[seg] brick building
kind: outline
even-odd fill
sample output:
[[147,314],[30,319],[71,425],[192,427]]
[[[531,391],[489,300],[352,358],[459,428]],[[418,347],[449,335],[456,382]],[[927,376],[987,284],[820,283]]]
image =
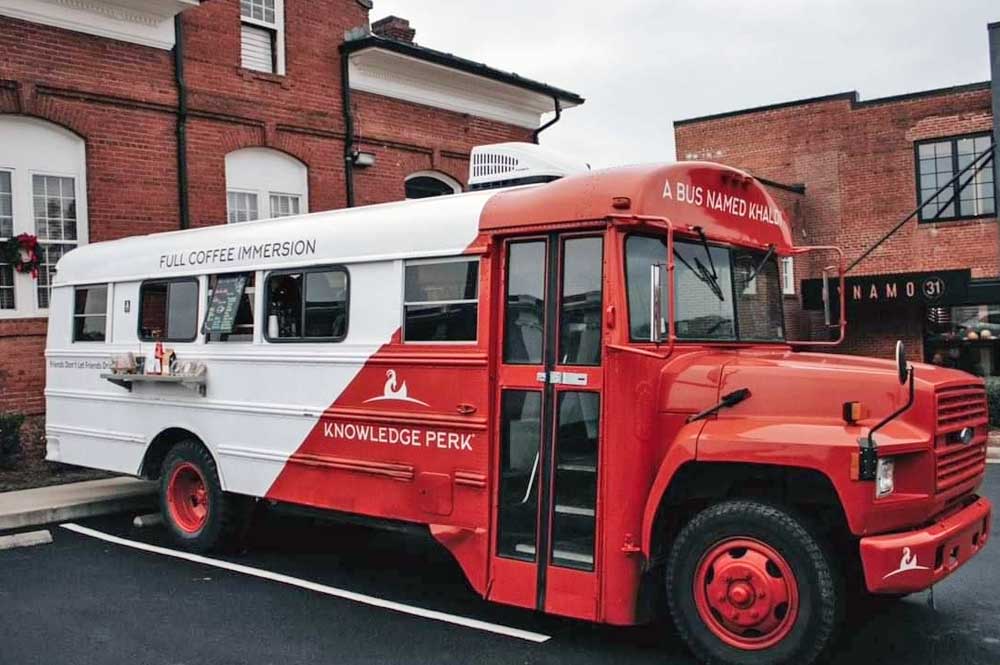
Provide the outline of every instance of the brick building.
[[461,191],[471,149],[478,144],[531,139],[546,112],[583,103],[578,95],[415,44],[413,28],[394,16],[369,25],[371,0],[0,0],[0,245],[23,232],[38,236],[42,264],[36,279],[0,262],[0,410],[42,412],[48,283],[57,258],[79,244],[141,234]]
[[[841,246],[849,264],[925,201],[920,213],[849,272],[846,289],[848,333],[840,352],[889,357],[896,339],[904,340],[912,358],[957,367],[983,375],[1000,375],[1000,229],[997,222],[992,164],[967,171],[960,181],[972,180],[958,195],[954,185],[932,201],[931,196],[971,162],[989,152],[993,122],[990,81],[864,101],[851,92],[678,121],[675,126],[678,159],[710,159],[737,166],[769,181],[792,221],[796,244]],[[817,266],[800,261],[788,283],[788,328],[799,339],[824,339],[830,334],[823,326]]]

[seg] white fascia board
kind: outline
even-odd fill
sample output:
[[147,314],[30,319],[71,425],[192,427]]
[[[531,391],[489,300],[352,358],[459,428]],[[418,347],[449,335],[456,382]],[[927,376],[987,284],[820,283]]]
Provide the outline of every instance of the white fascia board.
[[199,6],[199,0],[0,0],[0,15],[121,41],[167,50],[174,47],[174,34],[173,17],[180,12]]
[[352,89],[403,100],[456,112],[465,113],[534,130],[539,126],[542,114],[553,111],[554,101],[549,96],[512,85],[374,47],[350,54],[350,83]]

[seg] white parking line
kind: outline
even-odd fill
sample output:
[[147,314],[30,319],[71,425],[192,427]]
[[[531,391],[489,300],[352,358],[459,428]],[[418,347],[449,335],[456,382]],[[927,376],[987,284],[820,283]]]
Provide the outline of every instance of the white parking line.
[[451,614],[422,608],[333,587],[285,575],[209,557],[129,540],[72,523],[63,523],[60,527],[76,533],[131,548],[185,560],[277,582],[348,600],[402,613],[538,643],[547,642],[551,636]]

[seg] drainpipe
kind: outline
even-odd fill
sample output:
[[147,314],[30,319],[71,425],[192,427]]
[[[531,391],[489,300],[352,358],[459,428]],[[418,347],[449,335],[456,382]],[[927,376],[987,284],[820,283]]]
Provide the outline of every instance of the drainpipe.
[[184,72],[184,36],[182,14],[178,13],[174,16],[175,38],[174,56],[175,76],[178,97],[176,127],[177,155],[177,173],[180,229],[190,228],[190,223],[187,152],[187,144],[186,127],[188,110],[187,103],[187,91]]
[[[992,106],[994,157],[993,161],[994,167],[995,207],[1000,201],[1000,180],[997,176],[998,168],[1000,164],[1000,21],[988,25],[991,68],[991,88]],[[1000,212],[996,211],[998,217],[1000,217]]]
[[561,104],[558,97],[553,98],[554,103],[555,117],[534,131],[532,137],[533,143],[538,144],[539,142],[539,135],[544,131],[557,123],[561,118]]
[[341,59],[341,75],[343,119],[345,128],[344,153],[345,183],[347,208],[354,207],[355,203],[355,197],[353,177],[354,173],[354,120],[352,108],[349,74],[349,52],[342,47],[340,51]]

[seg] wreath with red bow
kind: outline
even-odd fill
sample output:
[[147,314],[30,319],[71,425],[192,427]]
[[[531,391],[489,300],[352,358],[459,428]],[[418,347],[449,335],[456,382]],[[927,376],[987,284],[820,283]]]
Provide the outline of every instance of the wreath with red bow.
[[0,247],[0,261],[10,264],[18,273],[30,273],[33,278],[37,278],[39,267],[38,240],[36,236],[28,233],[24,233],[6,240]]

